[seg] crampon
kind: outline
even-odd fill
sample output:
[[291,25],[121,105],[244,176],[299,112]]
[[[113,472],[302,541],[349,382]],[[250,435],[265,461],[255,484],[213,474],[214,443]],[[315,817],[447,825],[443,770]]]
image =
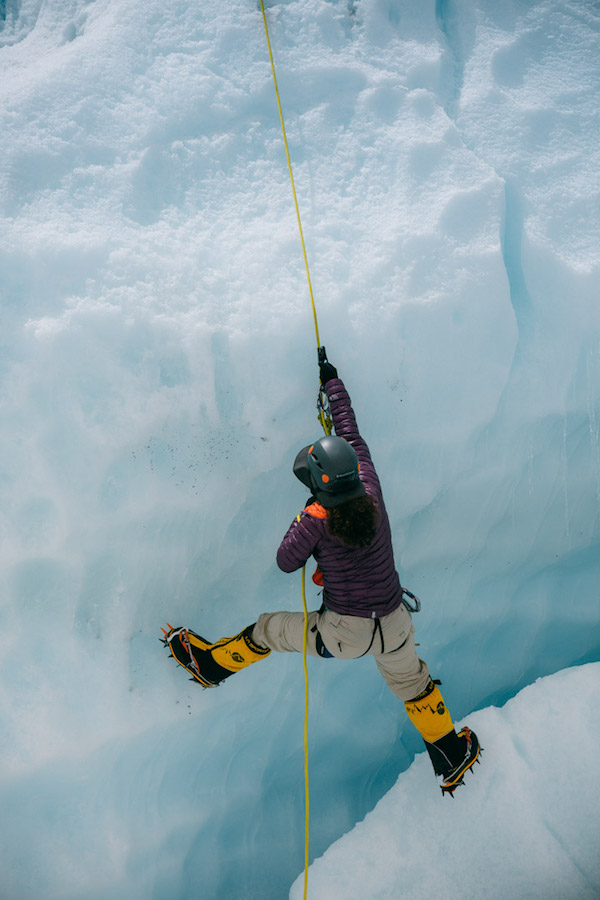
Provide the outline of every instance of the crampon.
[[160,640],[171,652],[172,657],[191,674],[193,680],[205,688],[216,687],[223,678],[223,674],[215,672],[209,650],[212,645],[194,632],[183,627],[174,627],[167,623],[168,630],[161,628],[164,635]]
[[235,673],[269,655],[270,650],[255,643],[252,637],[253,626],[249,626],[238,634],[231,637],[222,638],[216,642],[211,643],[190,629],[168,625],[169,630],[161,629],[165,637],[160,640],[171,652],[172,657],[191,674],[193,680],[205,688],[214,688]]
[[464,776],[467,771],[473,772],[472,768],[475,763],[480,764],[479,756],[484,751],[480,748],[478,739],[475,733],[466,726],[458,733],[458,737],[466,739],[466,745],[465,754],[463,760],[447,774],[441,777],[441,790],[443,795],[448,794],[453,798],[456,788],[464,785]]

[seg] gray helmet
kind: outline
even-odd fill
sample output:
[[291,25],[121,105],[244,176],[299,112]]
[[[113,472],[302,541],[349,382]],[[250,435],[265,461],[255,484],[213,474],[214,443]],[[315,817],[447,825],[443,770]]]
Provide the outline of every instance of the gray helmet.
[[359,462],[356,452],[349,442],[335,435],[329,435],[318,440],[314,444],[304,448],[299,452],[294,463],[294,474],[311,489],[319,502],[326,508],[334,507],[365,494],[365,489],[359,477]]

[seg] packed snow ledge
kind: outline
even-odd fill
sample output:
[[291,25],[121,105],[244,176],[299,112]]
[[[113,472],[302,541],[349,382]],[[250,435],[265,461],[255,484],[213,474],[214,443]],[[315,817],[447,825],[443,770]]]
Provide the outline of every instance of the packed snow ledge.
[[[598,768],[600,685],[600,663],[592,663],[537,680],[500,708],[490,707],[468,716],[468,724],[477,732],[484,750],[481,763],[452,800],[442,796],[432,777],[431,764],[423,752],[367,817],[329,849],[309,870],[309,897],[313,900],[388,900],[404,897],[414,900],[484,898],[523,900],[585,900],[600,897],[600,779]],[[303,875],[291,889],[290,900],[302,898]]]

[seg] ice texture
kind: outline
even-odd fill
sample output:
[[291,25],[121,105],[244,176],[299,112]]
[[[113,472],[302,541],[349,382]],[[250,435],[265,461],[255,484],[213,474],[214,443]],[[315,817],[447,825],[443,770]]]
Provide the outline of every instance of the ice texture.
[[[303,866],[302,667],[299,656],[272,656],[215,691],[202,692],[168,659],[157,640],[163,623],[187,624],[211,639],[235,633],[266,610],[301,608],[300,579],[276,570],[275,548],[306,496],[290,472],[296,451],[320,434],[314,408],[317,380],[314,328],[260,10],[256,0],[187,4],[174,0],[0,0],[0,810],[0,892],[10,900],[179,900],[241,896],[271,900],[285,897]],[[600,659],[600,214],[599,9],[593,0],[436,0],[271,0],[266,4],[323,343],[345,380],[383,482],[402,582],[423,599],[416,637],[456,719],[507,700],[537,678]],[[310,661],[311,849],[315,857],[366,816],[423,746],[370,659],[349,663]]]
[[[455,793],[455,802],[441,802],[438,788],[432,786],[430,761],[423,752],[370,814],[309,868],[308,895],[312,900],[392,900],[404,896],[417,900],[439,897],[456,900],[472,895],[483,900],[503,900],[509,896],[523,900],[595,900],[600,892],[600,822],[597,812],[600,801],[600,781],[593,763],[600,737],[600,722],[590,713],[600,701],[600,664],[592,663],[538,679],[500,709],[493,706],[469,715],[468,721],[477,734],[486,735],[481,767],[476,764]],[[303,898],[304,876],[293,885],[289,900]]]

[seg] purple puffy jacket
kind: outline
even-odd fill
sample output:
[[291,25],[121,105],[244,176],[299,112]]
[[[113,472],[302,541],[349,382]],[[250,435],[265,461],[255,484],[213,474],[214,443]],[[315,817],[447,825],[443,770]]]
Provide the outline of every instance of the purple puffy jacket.
[[350,547],[328,533],[326,518],[326,512],[320,504],[313,503],[306,507],[294,521],[287,532],[277,552],[277,564],[284,572],[292,572],[302,567],[312,554],[323,576],[324,600],[326,607],[338,613],[363,617],[383,617],[397,608],[401,603],[402,591],[398,574],[395,568],[389,521],[383,500],[380,483],[367,446],[359,433],[350,398],[341,379],[329,380],[325,388],[329,401],[335,433],[346,440],[354,447],[360,461],[360,477],[368,494],[376,501],[379,517],[377,532],[371,543],[363,548]]

